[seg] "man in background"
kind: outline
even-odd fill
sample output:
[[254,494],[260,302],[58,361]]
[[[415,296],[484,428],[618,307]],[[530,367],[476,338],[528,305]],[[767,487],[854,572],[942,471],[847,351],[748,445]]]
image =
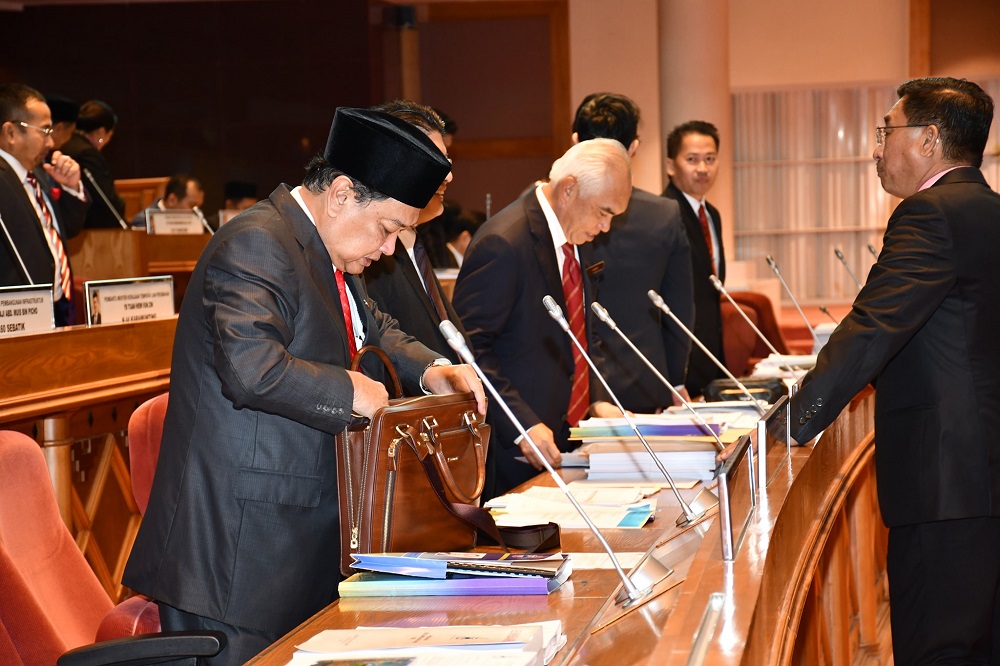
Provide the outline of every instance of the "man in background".
[[[722,332],[720,295],[709,279],[714,273],[724,284],[726,271],[722,234],[721,216],[716,208],[706,201],[706,196],[714,184],[718,173],[719,134],[715,126],[705,121],[694,120],[675,127],[668,136],[666,143],[666,170],[671,182],[662,195],[678,202],[690,245],[695,309],[694,334],[717,359],[723,360]],[[685,385],[692,397],[700,396],[709,382],[724,375],[718,366],[695,344],[691,349]]]
[[51,111],[53,134],[52,132],[53,150],[59,150],[70,138],[76,129],[80,108],[79,104],[65,97],[54,95],[46,95],[46,101]]
[[204,191],[199,180],[187,174],[180,173],[171,176],[165,187],[164,196],[156,201],[147,208],[135,215],[130,222],[130,226],[145,229],[146,227],[147,211],[186,210],[191,210],[196,207],[200,208],[204,202]]
[[[596,298],[608,311],[618,326],[682,395],[686,395],[684,384],[691,343],[690,338],[649,301],[647,294],[650,289],[660,294],[677,317],[690,329],[693,325],[695,312],[692,290],[691,252],[677,202],[633,187],[626,212],[612,219],[610,232],[593,240],[595,265],[601,267],[593,273]],[[635,412],[654,413],[674,403],[674,396],[618,334],[602,323],[596,323],[594,334],[600,342],[605,362],[606,380],[625,408]],[[587,96],[577,110],[573,126],[573,143],[600,137],[617,140],[634,156],[640,145],[638,131],[640,112],[634,101],[624,95],[600,93]]]
[[[575,336],[586,346],[589,338],[587,322],[592,293],[586,271],[592,263],[590,241],[610,228],[611,219],[626,210],[631,190],[631,172],[627,153],[619,141],[596,139],[574,145],[552,165],[548,181],[533,187],[482,226],[469,246],[455,287],[454,306],[469,335],[475,357],[548,462],[555,467],[561,464],[561,452],[569,450],[569,429],[593,411],[598,416],[621,415],[605,398],[601,385],[592,379],[587,362],[542,305],[543,297],[549,295],[560,305]],[[484,500],[504,493],[534,476],[544,465],[494,400],[488,414],[494,433],[487,461],[487,483]],[[516,460],[523,455],[530,464]]]
[[896,664],[996,664],[1000,658],[1000,383],[1000,347],[995,343],[1000,324],[1000,272],[995,253],[1000,244],[1000,195],[990,189],[980,170],[993,116],[993,100],[975,83],[948,78],[927,78],[903,83],[897,90],[898,99],[876,131],[875,163],[884,190],[901,200],[888,221],[881,252],[851,310],[818,355],[816,367],[802,379],[790,406],[791,434],[800,443],[816,437],[864,386],[875,384],[875,461],[880,510],[889,531],[887,559],[894,658]]
[[[83,190],[79,165],[75,160],[53,149],[51,113],[41,93],[23,84],[2,84],[0,88],[0,225],[0,286],[52,283],[55,325],[62,326],[76,324],[76,318],[71,269],[66,240],[75,236],[82,230],[89,202]],[[51,164],[43,160],[51,150]]]

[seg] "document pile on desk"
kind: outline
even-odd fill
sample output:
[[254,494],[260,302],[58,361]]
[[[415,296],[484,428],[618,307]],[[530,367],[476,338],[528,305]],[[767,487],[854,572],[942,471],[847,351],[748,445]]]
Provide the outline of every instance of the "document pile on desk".
[[758,362],[754,368],[751,376],[760,378],[771,377],[780,377],[789,381],[794,382],[815,366],[817,358],[816,354],[804,355],[778,355],[772,354]]
[[341,582],[338,589],[341,597],[400,596],[475,596],[498,595],[544,595],[553,591],[569,578],[572,568],[570,557],[559,553],[390,553],[356,554],[351,567],[359,571]]
[[353,664],[376,666],[467,666],[472,659],[477,666],[545,666],[566,643],[560,620],[542,622],[507,626],[491,625],[470,625],[414,628],[406,627],[359,627],[354,630],[324,630],[298,646],[288,666],[331,666]]
[[[612,528],[640,528],[649,521],[656,509],[655,500],[647,497],[658,490],[658,486],[636,487],[599,487],[594,485],[574,483],[570,485],[570,490],[589,517],[599,529]],[[510,493],[490,500],[483,505],[490,511],[499,527],[515,527],[553,522],[564,528],[586,528],[587,524],[560,489],[546,486],[534,486],[521,493]]]

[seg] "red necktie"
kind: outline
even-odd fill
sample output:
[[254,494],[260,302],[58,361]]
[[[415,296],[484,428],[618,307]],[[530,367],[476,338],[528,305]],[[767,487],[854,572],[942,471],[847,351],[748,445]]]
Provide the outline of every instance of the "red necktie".
[[343,272],[335,268],[335,276],[339,292],[340,300],[345,322],[351,361],[357,353],[357,344],[353,329],[353,319],[347,289]]
[[702,203],[699,209],[698,216],[700,224],[705,240],[709,256],[713,274],[716,274],[712,239],[705,205]]
[[[562,282],[567,308],[567,315],[571,331],[585,349],[588,348],[586,335],[581,270],[575,255],[573,244],[567,243],[562,246],[565,257],[563,263]],[[569,407],[567,413],[567,419],[570,426],[577,426],[580,420],[586,416],[590,407],[589,390],[589,375],[587,363],[580,351],[573,344],[574,374]]]
[[63,296],[66,300],[72,300],[72,281],[68,259],[61,239],[58,232],[53,223],[52,215],[47,205],[39,184],[34,174],[29,172],[25,180],[32,188],[37,202],[42,213],[42,226],[56,261],[60,285]]

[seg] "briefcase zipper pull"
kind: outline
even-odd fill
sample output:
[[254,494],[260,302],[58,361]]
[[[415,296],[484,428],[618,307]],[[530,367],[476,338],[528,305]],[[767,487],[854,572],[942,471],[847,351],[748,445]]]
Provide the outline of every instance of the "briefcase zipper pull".
[[350,549],[355,552],[359,547],[359,528],[355,526],[351,529]]

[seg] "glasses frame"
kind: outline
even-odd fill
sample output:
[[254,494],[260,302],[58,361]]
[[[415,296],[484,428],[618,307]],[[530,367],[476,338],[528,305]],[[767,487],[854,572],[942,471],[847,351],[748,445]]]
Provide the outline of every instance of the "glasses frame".
[[930,124],[906,124],[908,125],[892,126],[876,126],[875,131],[877,145],[883,145],[887,134],[886,130],[921,127],[927,127],[932,125]]
[[18,121],[17,124],[24,128],[29,128],[34,129],[42,133],[44,137],[49,137],[53,135],[55,131],[55,129],[51,127],[47,128],[44,128],[29,124],[23,121]]

